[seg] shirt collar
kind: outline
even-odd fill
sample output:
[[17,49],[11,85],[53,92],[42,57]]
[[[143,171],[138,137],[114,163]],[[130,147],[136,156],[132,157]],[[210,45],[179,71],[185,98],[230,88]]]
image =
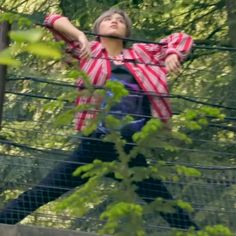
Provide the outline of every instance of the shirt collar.
[[[138,56],[132,48],[124,48],[122,52],[123,52],[123,56],[125,60],[130,61],[138,61],[139,57]],[[97,52],[95,56],[100,57],[98,56],[102,56],[102,53],[105,52],[106,52],[106,50],[104,46],[99,42],[98,43]]]

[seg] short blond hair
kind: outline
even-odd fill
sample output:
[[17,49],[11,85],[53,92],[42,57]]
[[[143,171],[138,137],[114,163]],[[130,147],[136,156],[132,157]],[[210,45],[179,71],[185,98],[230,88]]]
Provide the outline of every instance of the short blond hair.
[[116,14],[118,14],[122,16],[125,22],[126,26],[126,37],[130,37],[131,33],[132,23],[130,18],[129,17],[123,10],[119,9],[112,8],[102,13],[95,21],[93,27],[93,31],[95,34],[99,34],[99,27],[101,23],[105,17],[110,16]]

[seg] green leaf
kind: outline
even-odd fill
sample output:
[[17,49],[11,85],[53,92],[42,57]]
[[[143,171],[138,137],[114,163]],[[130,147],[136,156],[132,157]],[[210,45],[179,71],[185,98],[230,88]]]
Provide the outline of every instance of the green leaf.
[[9,34],[9,35],[11,39],[16,41],[17,42],[26,42],[33,43],[38,42],[41,38],[43,34],[44,33],[40,30],[36,29],[30,29],[32,30],[18,31],[11,31]]
[[205,230],[208,234],[209,232],[209,235],[216,236],[222,236],[220,235],[229,236],[233,236],[232,232],[226,227],[223,225],[217,225],[213,226],[206,226]]
[[19,66],[21,64],[20,61],[17,60],[11,57],[11,52],[9,48],[6,49],[0,52],[0,64],[11,66]]
[[28,52],[36,55],[42,57],[47,58],[60,59],[61,57],[61,52],[56,48],[52,46],[50,46],[45,43],[34,43],[27,46],[26,51],[28,51]]
[[195,176],[197,177],[201,176],[201,172],[198,170],[197,169],[184,166],[180,165],[176,165],[176,170],[179,175],[191,176]]
[[71,109],[69,110],[65,112],[64,112],[57,117],[55,123],[56,128],[58,126],[64,125],[70,123],[74,116],[74,114],[75,114],[73,109]]
[[177,200],[176,202],[177,206],[178,206],[183,209],[187,211],[188,212],[193,212],[193,208],[192,208],[191,204],[190,204],[187,202],[181,200]]
[[9,57],[1,57],[0,55],[0,64],[10,66],[15,66],[13,67],[18,66],[21,64],[20,61],[17,60]]

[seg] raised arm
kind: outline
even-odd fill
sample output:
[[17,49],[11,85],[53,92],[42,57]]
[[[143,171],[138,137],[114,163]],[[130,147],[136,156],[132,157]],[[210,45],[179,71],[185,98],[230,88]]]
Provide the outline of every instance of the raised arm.
[[180,62],[184,61],[190,52],[193,44],[193,40],[191,36],[181,32],[182,33],[176,33],[172,34],[165,38],[161,40],[161,43],[165,43],[166,44],[165,57],[165,63],[166,67],[169,72],[177,73],[181,70],[181,66]]
[[79,49],[79,57],[82,58],[88,57],[90,54],[90,49],[88,40],[84,33],[77,28],[71,23],[67,17],[65,17],[58,15],[50,15],[45,18],[44,24],[47,27],[52,31],[54,35],[57,40],[64,40],[69,48],[74,49]]
[[166,56],[170,55],[171,54],[175,54],[179,56],[180,61],[183,61],[187,56],[190,52],[193,44],[193,40],[191,36],[185,33],[181,32],[177,33],[174,33],[162,39],[161,42],[166,44],[166,53],[165,51]]
[[186,34],[181,32],[182,33],[175,33],[168,36],[162,39],[161,42],[163,45],[156,44],[152,44],[138,43],[133,46],[135,50],[136,50],[143,55],[146,60],[153,61],[154,63],[161,64],[165,64],[166,68],[167,68],[168,72],[173,72],[175,73],[179,71],[181,67],[181,63],[187,56],[190,52],[193,44],[193,40],[192,37]]

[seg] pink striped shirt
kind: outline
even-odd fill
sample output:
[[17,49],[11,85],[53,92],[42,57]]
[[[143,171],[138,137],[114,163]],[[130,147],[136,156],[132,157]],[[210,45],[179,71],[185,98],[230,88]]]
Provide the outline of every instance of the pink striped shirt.
[[[152,115],[154,117],[159,118],[165,122],[171,117],[171,109],[168,99],[161,95],[168,95],[167,77],[166,79],[167,72],[165,65],[165,58],[171,54],[177,54],[180,60],[183,61],[190,51],[193,43],[192,37],[182,32],[172,34],[161,40],[161,43],[165,43],[165,45],[138,43],[133,44],[130,48],[123,49],[124,66],[130,71],[143,91],[147,93],[150,103]],[[44,24],[53,32],[56,40],[64,40],[66,44],[66,51],[72,54],[79,62],[80,69],[85,72],[93,85],[98,86],[103,86],[110,77],[111,71],[111,67],[107,51],[105,49],[99,41],[91,41],[90,44],[92,58],[86,59],[80,59],[80,50],[78,42],[72,41],[68,39],[63,35],[55,30],[53,27],[54,22],[64,16],[56,15],[50,15],[46,17]],[[90,109],[77,113],[76,118],[76,129],[81,130],[89,124],[89,122],[95,118],[98,111]],[[77,105],[96,104],[96,98],[92,96],[88,97],[78,97],[76,103]],[[83,86],[83,80],[78,78],[78,87]]]

